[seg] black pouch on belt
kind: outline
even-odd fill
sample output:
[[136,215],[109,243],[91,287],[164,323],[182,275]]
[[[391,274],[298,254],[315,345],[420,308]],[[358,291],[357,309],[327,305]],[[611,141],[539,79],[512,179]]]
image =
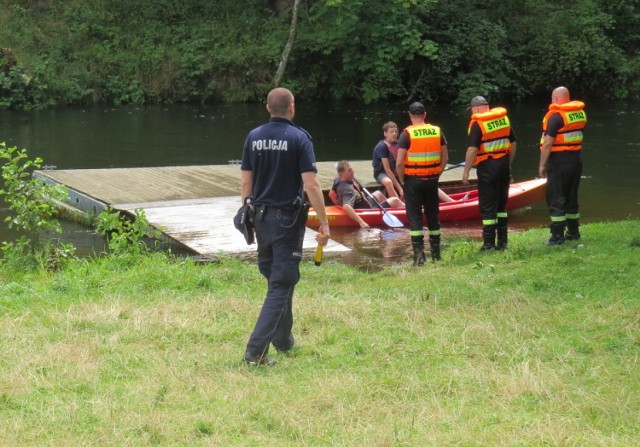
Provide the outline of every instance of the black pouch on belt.
[[254,244],[254,228],[253,221],[255,214],[254,206],[250,204],[249,201],[245,201],[245,203],[239,208],[237,213],[233,220],[235,228],[242,233],[248,245]]
[[295,226],[304,227],[309,213],[310,204],[298,196],[294,201],[293,205],[295,210],[294,212],[293,221],[291,225],[285,228],[291,228]]

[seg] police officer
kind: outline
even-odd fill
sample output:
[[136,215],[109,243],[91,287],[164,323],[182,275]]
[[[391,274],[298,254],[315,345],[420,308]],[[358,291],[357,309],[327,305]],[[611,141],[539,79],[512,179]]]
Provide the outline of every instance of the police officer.
[[241,168],[241,192],[243,200],[250,198],[255,210],[254,223],[258,248],[258,264],[260,272],[268,281],[267,293],[255,327],[249,339],[244,357],[246,364],[273,365],[275,360],[267,356],[271,342],[279,352],[286,352],[294,346],[292,304],[294,289],[300,277],[299,266],[305,229],[304,219],[297,219],[305,190],[320,222],[319,232],[315,239],[319,244],[326,245],[330,233],[321,188],[316,177],[317,170],[313,145],[309,133],[291,123],[295,113],[294,94],[284,88],[275,88],[268,94],[266,107],[271,117],[270,121],[252,130],[248,135],[244,145]]
[[510,167],[516,152],[516,138],[507,115],[507,110],[502,107],[490,108],[486,99],[481,96],[477,96],[472,99],[469,109],[472,113],[468,131],[468,146],[462,180],[464,184],[468,184],[469,173],[472,165],[477,165],[479,207],[483,225],[483,244],[480,251],[485,251],[494,249],[505,250],[508,244],[508,215],[506,209],[509,191],[510,175]]
[[409,221],[414,266],[422,266],[426,261],[424,250],[423,218],[423,211],[427,222],[432,261],[440,260],[440,239],[441,235],[439,217],[438,181],[441,173],[448,160],[447,141],[440,127],[425,123],[427,115],[423,103],[415,102],[409,106],[409,117],[412,124],[404,129],[398,140],[398,154],[396,165],[398,177],[404,188],[407,217]]
[[[571,101],[569,90],[565,87],[558,87],[552,91],[552,102],[542,124],[543,130],[541,141],[541,153],[539,165],[539,177],[547,177],[546,194],[546,199],[549,209],[551,221],[550,228],[551,236],[546,245],[561,245],[567,240],[580,240],[578,192],[583,165],[581,152],[583,141],[583,130],[587,122],[587,118],[582,101]],[[565,224],[567,231],[565,235]]]

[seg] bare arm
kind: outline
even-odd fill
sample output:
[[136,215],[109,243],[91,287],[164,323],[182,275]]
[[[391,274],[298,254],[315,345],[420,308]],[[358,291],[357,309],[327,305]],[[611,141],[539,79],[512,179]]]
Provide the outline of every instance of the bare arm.
[[478,147],[469,146],[471,147],[468,147],[465,159],[465,164],[462,179],[463,184],[467,184],[469,183],[468,179],[470,170],[473,165],[478,151]]
[[540,159],[538,173],[539,178],[546,178],[547,164],[555,137],[550,136],[546,134],[543,138],[543,143],[541,149]]
[[341,206],[348,216],[359,224],[361,228],[365,228],[365,229],[369,228],[369,226],[356,212],[352,206],[348,204],[345,204]]
[[252,196],[253,180],[253,171],[247,171],[243,170],[241,173],[241,199],[244,204],[244,199]]
[[401,197],[402,195],[402,188],[391,167],[388,158],[382,158],[381,161],[386,174],[391,180],[393,184],[394,187]]
[[511,166],[516,155],[517,144],[514,140],[514,142],[512,142],[511,147],[509,158],[509,160],[510,166]]
[[315,172],[304,172],[302,176],[304,187],[310,202],[314,209],[320,223],[319,232],[316,236],[316,241],[322,245],[324,245],[328,242],[330,231],[325,208],[323,194]]
[[396,163],[396,170],[399,182],[404,185],[404,175],[405,159],[407,151],[407,149],[400,149],[399,147],[398,151]]
[[440,168],[443,169],[445,168],[448,162],[448,146],[446,145],[442,145],[441,148],[441,157]]

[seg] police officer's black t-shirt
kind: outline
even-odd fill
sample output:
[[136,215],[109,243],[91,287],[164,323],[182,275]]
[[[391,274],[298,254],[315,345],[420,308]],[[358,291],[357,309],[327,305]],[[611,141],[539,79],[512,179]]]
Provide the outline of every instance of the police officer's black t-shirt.
[[301,174],[307,172],[317,172],[315,156],[310,135],[304,130],[295,126],[291,121],[283,118],[271,118],[269,122],[252,130],[247,137],[244,145],[241,170],[253,172],[252,204],[287,209],[293,209],[293,203],[297,197],[304,197],[303,184]]

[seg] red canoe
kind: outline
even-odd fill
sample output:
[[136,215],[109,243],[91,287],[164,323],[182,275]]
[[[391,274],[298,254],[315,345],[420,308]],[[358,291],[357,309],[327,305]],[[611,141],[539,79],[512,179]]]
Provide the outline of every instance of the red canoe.
[[[457,202],[440,202],[440,221],[464,220],[480,218],[478,203],[478,189],[449,195]],[[537,179],[528,181],[510,184],[509,199],[507,203],[507,211],[528,206],[540,201],[544,198],[546,179]],[[327,206],[326,210],[330,226],[339,227],[354,226],[356,227],[360,225],[348,216],[341,206]],[[386,226],[383,220],[383,212],[379,209],[357,209],[356,211],[371,227],[379,227]],[[407,225],[406,208],[389,208],[385,210],[398,218],[402,223]],[[319,227],[319,222],[313,208],[309,212],[307,223],[308,227]],[[462,199],[467,195],[466,200]]]

